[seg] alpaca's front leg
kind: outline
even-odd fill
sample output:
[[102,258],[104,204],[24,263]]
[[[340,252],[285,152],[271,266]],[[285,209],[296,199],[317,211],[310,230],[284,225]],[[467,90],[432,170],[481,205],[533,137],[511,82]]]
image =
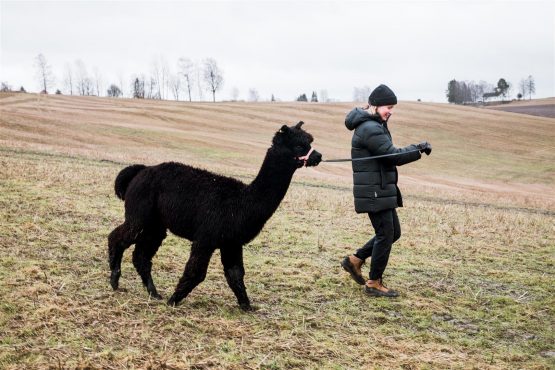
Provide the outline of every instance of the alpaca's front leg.
[[223,249],[221,251],[221,258],[224,269],[224,273],[228,284],[234,293],[242,310],[247,311],[251,311],[253,310],[248,297],[244,283],[244,275],[245,273],[243,264],[242,247],[235,248]]
[[213,253],[214,249],[195,241],[192,246],[190,256],[185,268],[184,272],[179,282],[176,287],[174,294],[170,298],[167,303],[172,306],[177,306],[181,300],[182,300],[199,284],[205,279],[210,259]]

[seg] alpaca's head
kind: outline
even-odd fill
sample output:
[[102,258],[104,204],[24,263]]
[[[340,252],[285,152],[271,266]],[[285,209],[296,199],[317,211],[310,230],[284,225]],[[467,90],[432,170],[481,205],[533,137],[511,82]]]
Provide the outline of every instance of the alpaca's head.
[[311,147],[314,137],[300,127],[305,123],[301,121],[294,126],[283,125],[279,131],[275,135],[273,139],[273,147],[289,155],[297,161],[297,167],[299,168],[305,166],[316,166],[322,161],[322,155]]

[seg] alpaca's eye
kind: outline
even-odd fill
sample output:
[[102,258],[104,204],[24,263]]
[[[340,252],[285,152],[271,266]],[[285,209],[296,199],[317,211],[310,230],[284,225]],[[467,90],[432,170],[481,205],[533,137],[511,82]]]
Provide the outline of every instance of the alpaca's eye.
[[297,145],[295,148],[295,149],[300,150],[304,149],[303,148],[301,145]]

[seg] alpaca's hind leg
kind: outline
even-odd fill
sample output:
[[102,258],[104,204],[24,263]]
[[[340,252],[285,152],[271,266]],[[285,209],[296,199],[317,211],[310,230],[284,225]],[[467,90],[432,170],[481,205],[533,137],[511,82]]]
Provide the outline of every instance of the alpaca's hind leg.
[[193,242],[189,259],[187,263],[183,274],[177,285],[174,293],[168,301],[168,305],[176,306],[182,300],[199,284],[205,279],[210,259],[213,253],[214,248],[208,246],[198,242]]
[[115,228],[109,235],[108,240],[109,263],[111,271],[111,275],[110,282],[113,289],[117,291],[119,284],[119,279],[121,275],[121,262],[124,251],[132,244],[135,242],[135,238],[137,234],[132,232],[131,228],[127,222],[126,222]]
[[243,264],[242,247],[237,248],[221,249],[221,259],[224,269],[224,273],[228,284],[234,293],[241,308],[246,311],[252,310],[244,282],[244,275],[245,273]]
[[143,230],[143,231],[137,241],[133,254],[133,263],[138,273],[141,277],[142,281],[151,297],[157,299],[162,299],[162,296],[158,293],[153,281],[151,273],[152,265],[152,259],[166,236],[165,228],[159,227],[161,228],[151,228]]

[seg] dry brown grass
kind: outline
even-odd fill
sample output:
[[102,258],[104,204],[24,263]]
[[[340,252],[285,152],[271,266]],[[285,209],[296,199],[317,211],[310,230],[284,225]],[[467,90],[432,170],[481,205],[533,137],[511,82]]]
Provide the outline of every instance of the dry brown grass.
[[[168,160],[182,161],[221,172],[256,173],[273,134],[283,124],[304,120],[307,128],[316,138],[315,146],[329,159],[349,157],[350,133],[343,125],[344,116],[352,107],[351,103],[329,104],[277,103],[224,103],[220,104],[146,101],[84,97],[46,96],[29,94],[0,95],[0,146],[7,148],[15,148],[130,163],[139,162],[150,164]],[[407,189],[419,184],[435,193],[446,189],[446,194],[464,191],[490,193],[501,198],[515,193],[522,206],[543,204],[550,209],[555,208],[555,192],[551,186],[555,181],[555,167],[553,163],[555,119],[530,117],[474,108],[448,105],[404,102],[399,106],[391,124],[396,143],[403,145],[426,139],[434,144],[434,154],[425,160],[401,169],[401,183]],[[302,178],[350,186],[350,164],[330,164],[302,174]]]
[[[0,368],[88,367],[93,368],[320,368],[459,368],[498,369],[515,368],[546,369],[555,366],[553,358],[555,230],[553,176],[553,119],[530,118],[521,123],[511,114],[438,104],[402,103],[391,125],[396,142],[403,145],[426,137],[435,145],[431,156],[400,170],[407,207],[399,211],[404,235],[395,247],[387,273],[387,283],[401,291],[402,297],[394,301],[368,299],[339,267],[339,259],[372,236],[368,219],[353,213],[349,165],[327,164],[299,171],[285,200],[259,236],[245,248],[246,283],[257,312],[243,315],[226,285],[218,255],[213,257],[206,280],[176,309],[148,299],[127,253],[123,261],[122,292],[109,289],[106,244],[107,233],[122,220],[122,203],[113,196],[113,178],[125,163],[178,160],[249,180],[255,175],[272,135],[281,124],[304,120],[318,148],[327,158],[348,156],[350,135],[341,122],[351,104],[200,104],[26,95],[0,97],[0,333]],[[154,260],[154,277],[161,293],[168,297],[176,283],[188,255],[189,243],[170,235]]]

